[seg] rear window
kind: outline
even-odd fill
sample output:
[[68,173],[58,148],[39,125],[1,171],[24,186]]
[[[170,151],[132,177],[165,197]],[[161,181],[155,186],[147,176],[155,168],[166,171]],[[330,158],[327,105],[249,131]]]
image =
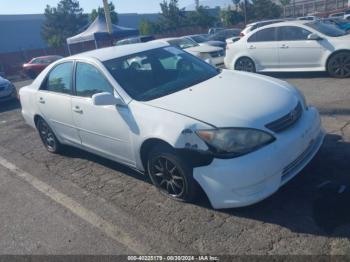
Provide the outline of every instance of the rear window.
[[248,38],[248,42],[261,42],[276,41],[276,30],[273,26],[273,28],[269,28],[263,29],[255,33],[251,36]]

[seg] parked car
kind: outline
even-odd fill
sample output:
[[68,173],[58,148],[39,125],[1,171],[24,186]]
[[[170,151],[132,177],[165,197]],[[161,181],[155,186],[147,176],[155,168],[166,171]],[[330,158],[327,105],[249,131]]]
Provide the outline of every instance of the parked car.
[[225,49],[226,45],[226,43],[221,41],[210,40],[208,39],[208,35],[198,34],[194,35],[183,36],[185,37],[183,38],[187,38],[199,44],[199,45],[203,45],[203,44],[207,45],[220,47],[224,49]]
[[156,38],[152,35],[142,35],[144,36],[140,36],[128,38],[117,41],[115,45],[122,45],[138,43],[142,43],[154,40]]
[[200,45],[193,41],[187,38],[182,37],[180,38],[167,38],[155,40],[155,41],[160,42],[166,43],[177,47],[184,50],[189,53],[200,58],[208,63],[213,65],[217,67],[223,67],[224,65],[224,60],[225,52],[223,48],[206,45]]
[[330,17],[344,17],[345,13],[346,12],[339,12],[337,13],[333,13],[328,16]]
[[55,55],[52,55],[48,56],[44,56],[32,58],[28,63],[23,64],[22,68],[25,74],[27,74],[29,77],[34,79],[38,74],[50,64],[53,62],[62,58],[62,56]]
[[[75,146],[129,166],[149,175],[153,184],[164,194],[174,199],[193,202],[200,187],[204,190],[214,208],[227,208],[253,204],[269,196],[294,177],[309,163],[321,146],[324,136],[318,112],[314,107],[308,106],[302,93],[286,82],[265,76],[229,70],[219,70],[184,51],[168,44],[152,42],[132,45],[104,48],[69,57],[51,65],[41,73],[31,85],[20,89],[23,117],[28,124],[37,129],[42,142],[49,152],[57,153],[65,145]],[[129,61],[142,60],[142,68],[129,68]],[[175,60],[176,67],[171,66]]]
[[226,28],[218,27],[211,27],[213,28],[209,28],[208,33],[208,35],[216,34],[218,32],[225,29]]
[[222,30],[214,34],[209,36],[209,40],[220,41],[225,42],[226,40],[226,39],[239,36],[241,31],[240,29],[224,29],[226,30]]
[[328,18],[322,19],[322,23],[323,22],[327,24],[335,25],[336,26],[340,29],[346,31],[348,33],[350,33],[350,21],[344,19],[339,17],[331,17],[333,18]]
[[8,80],[0,76],[0,102],[3,102],[17,99],[17,92],[15,86]]
[[250,33],[231,45],[230,49],[226,50],[225,65],[228,68],[253,72],[283,72],[328,71],[331,76],[336,77],[350,77],[350,35],[346,35],[345,31],[339,29],[334,26],[328,25],[319,21],[289,21],[265,26]]
[[303,20],[310,21],[314,21],[319,19],[319,17],[310,15],[309,16],[297,17],[297,20]]
[[259,21],[252,23],[248,24],[240,33],[240,35],[241,37],[246,35],[250,32],[256,30],[256,29],[270,24],[282,22],[287,20],[285,19],[274,19],[272,20],[267,20]]

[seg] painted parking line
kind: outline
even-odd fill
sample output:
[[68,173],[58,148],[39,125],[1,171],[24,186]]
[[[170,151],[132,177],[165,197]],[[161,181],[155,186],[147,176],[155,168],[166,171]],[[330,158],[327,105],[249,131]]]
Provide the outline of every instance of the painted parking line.
[[68,196],[60,192],[54,188],[30,174],[22,170],[12,163],[0,156],[0,165],[1,165],[9,170],[15,175],[25,181],[33,187],[54,201],[70,211],[85,221],[97,228],[110,238],[124,245],[134,252],[138,254],[147,253],[147,248],[133,240],[125,231],[116,225],[109,222],[104,219],[92,211],[85,208],[77,202]]

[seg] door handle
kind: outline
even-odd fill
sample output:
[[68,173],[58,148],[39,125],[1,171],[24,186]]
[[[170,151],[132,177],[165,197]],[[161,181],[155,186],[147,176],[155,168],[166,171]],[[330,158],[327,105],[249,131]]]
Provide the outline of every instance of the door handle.
[[83,113],[83,112],[82,108],[81,110],[79,106],[75,106],[73,109],[74,112],[81,114]]
[[289,46],[284,44],[281,45],[283,46],[279,47],[283,49],[289,48]]
[[249,49],[255,49],[257,48],[253,45],[251,45],[250,44]]
[[45,104],[45,99],[44,101],[43,97],[40,97],[39,99],[39,103],[44,104]]

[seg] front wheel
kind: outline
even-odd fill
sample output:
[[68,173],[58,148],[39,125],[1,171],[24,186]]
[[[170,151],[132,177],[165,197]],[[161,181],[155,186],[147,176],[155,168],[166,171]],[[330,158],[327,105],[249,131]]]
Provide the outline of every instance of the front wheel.
[[53,153],[57,153],[61,150],[62,146],[57,139],[51,128],[49,126],[44,119],[40,118],[39,119],[37,124],[37,128],[41,139],[45,147],[49,152]]
[[173,199],[183,201],[190,202],[194,201],[197,195],[198,189],[199,186],[193,178],[192,168],[169,146],[160,145],[153,148],[149,154],[148,165],[148,172],[152,182],[160,192]]
[[255,65],[253,61],[253,60],[249,59],[251,58],[246,57],[242,57],[237,60],[235,64],[234,69],[240,71],[252,72],[255,73],[256,71]]
[[340,52],[331,56],[327,64],[327,70],[330,75],[330,76],[338,78],[345,78],[350,76],[350,52]]

